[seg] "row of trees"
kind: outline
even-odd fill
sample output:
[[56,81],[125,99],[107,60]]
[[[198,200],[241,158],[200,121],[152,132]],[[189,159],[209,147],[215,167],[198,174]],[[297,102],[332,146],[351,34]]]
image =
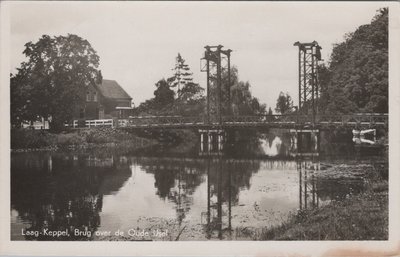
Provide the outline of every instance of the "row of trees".
[[[205,90],[197,83],[193,82],[192,74],[189,67],[178,52],[175,66],[173,70],[173,76],[166,79],[160,79],[155,85],[154,97],[140,104],[136,110],[137,114],[168,115],[204,115],[206,110],[206,105]],[[252,96],[250,90],[251,86],[249,82],[244,82],[239,80],[238,71],[236,67],[231,67],[231,86],[230,88],[231,108],[234,115],[257,115],[266,113],[266,106],[260,103],[258,99]],[[224,113],[227,113],[227,94],[228,73],[225,71],[222,75],[222,89]],[[210,88],[212,97],[216,95],[216,89],[214,84]]]
[[197,114],[203,112],[204,100],[204,89],[197,83],[193,82],[192,74],[189,67],[179,53],[176,59],[175,67],[173,69],[173,76],[166,79],[160,79],[155,85],[154,97],[140,104],[135,110],[137,114],[146,115],[146,114],[157,115],[184,115]]

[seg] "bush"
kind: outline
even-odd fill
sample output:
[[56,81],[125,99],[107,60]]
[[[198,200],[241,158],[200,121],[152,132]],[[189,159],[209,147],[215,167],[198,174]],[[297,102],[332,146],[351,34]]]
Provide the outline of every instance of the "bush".
[[76,133],[63,133],[57,135],[57,140],[56,144],[59,146],[80,145],[84,144],[86,139]]
[[53,134],[43,130],[15,129],[11,129],[11,149],[31,149],[53,147],[65,147],[75,145],[99,144],[112,143],[132,143],[138,141],[138,136],[134,134],[111,128],[97,128],[91,129],[65,132],[58,134]]
[[89,143],[99,144],[106,143],[115,142],[114,134],[112,129],[106,128],[98,128],[96,129],[92,129],[83,131],[82,133],[86,139],[86,142]]
[[55,135],[43,130],[39,130],[17,129],[13,130],[11,132],[11,148],[14,149],[43,148],[55,145],[56,137]]

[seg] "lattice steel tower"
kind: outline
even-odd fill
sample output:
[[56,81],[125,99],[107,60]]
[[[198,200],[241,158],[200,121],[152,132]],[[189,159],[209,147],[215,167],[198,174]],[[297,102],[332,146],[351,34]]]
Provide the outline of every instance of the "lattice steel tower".
[[[222,115],[231,113],[230,112],[230,54],[232,50],[222,50],[222,45],[216,46],[205,46],[206,51],[202,60],[206,62],[202,65],[201,70],[207,72],[207,123],[215,123],[222,124]],[[223,80],[225,83],[225,90],[223,87]],[[226,74],[226,78],[223,78],[223,73]]]
[[313,120],[318,112],[318,106],[317,101],[319,97],[320,88],[318,78],[318,63],[321,59],[321,48],[316,41],[314,41],[310,43],[302,43],[298,42],[294,43],[294,46],[298,46],[299,50],[299,56],[298,54],[299,62],[299,102],[298,109],[300,113],[307,114],[312,110]]

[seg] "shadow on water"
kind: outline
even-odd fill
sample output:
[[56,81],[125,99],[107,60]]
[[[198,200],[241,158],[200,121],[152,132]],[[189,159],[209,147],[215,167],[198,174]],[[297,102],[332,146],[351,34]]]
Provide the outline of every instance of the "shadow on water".
[[[179,232],[180,240],[237,239],[248,239],[255,235],[248,228],[258,229],[281,224],[292,213],[299,210],[317,207],[363,191],[365,186],[362,178],[344,179],[330,179],[318,176],[319,171],[330,168],[321,164],[318,156],[292,157],[293,141],[288,132],[277,131],[260,137],[250,143],[256,145],[253,155],[244,154],[246,148],[239,144],[242,151],[233,149],[231,154],[212,156],[153,156],[123,155],[111,152],[84,154],[62,153],[13,153],[11,159],[11,240],[94,240],[96,231],[121,229],[126,231],[133,227],[153,227],[168,226],[157,222],[161,220],[173,220]],[[42,231],[67,231],[67,235],[56,237],[47,234]],[[35,236],[34,231],[42,232]]]

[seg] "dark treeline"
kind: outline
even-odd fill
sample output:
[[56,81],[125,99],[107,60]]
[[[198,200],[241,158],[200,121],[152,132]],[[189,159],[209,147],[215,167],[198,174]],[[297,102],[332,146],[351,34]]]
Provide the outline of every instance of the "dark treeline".
[[321,112],[326,114],[337,113],[343,114],[348,113],[367,112],[388,113],[388,8],[384,8],[377,11],[377,13],[370,24],[362,25],[353,33],[346,34],[345,41],[334,46],[328,65],[322,65],[319,70],[319,76],[321,88],[321,98],[319,102],[319,107]]
[[[206,90],[193,81],[192,74],[189,67],[179,53],[178,54],[172,76],[166,79],[162,78],[155,84],[154,97],[143,102],[134,110],[134,114],[142,116],[150,115],[161,116],[165,115],[188,116],[207,116],[207,107]],[[230,90],[231,108],[228,108],[228,92],[227,88],[228,80],[228,73],[225,69],[222,74],[222,115],[259,115],[266,114],[266,106],[260,103],[256,97],[253,97],[250,90],[251,86],[249,82],[244,82],[239,80],[238,69],[233,65],[230,74]],[[183,141],[189,147],[193,138],[196,138],[190,130],[175,130],[173,131],[164,131],[159,133],[155,131],[148,131],[141,136],[147,137],[156,138],[160,141],[174,145],[179,145],[179,148],[186,148],[182,145]],[[210,117],[216,118],[217,100],[216,101],[217,91],[216,83],[210,84]],[[247,142],[251,138],[255,138],[256,134],[255,130],[247,130],[236,134],[236,139],[246,138]],[[168,150],[173,152],[173,149]]]
[[155,84],[154,97],[140,104],[135,110],[136,114],[141,115],[192,115],[202,113],[204,108],[203,107],[205,103],[204,90],[199,84],[193,82],[192,74],[189,67],[179,53],[176,59],[175,67],[173,68],[174,74],[167,79],[162,78],[157,82]]
[[[369,24],[359,26],[354,32],[346,34],[344,42],[334,45],[330,58],[327,64],[323,64],[319,66],[319,83],[320,87],[319,112],[325,114],[369,113],[388,113],[388,8],[381,8]],[[275,111],[282,114],[292,113],[296,110],[293,105],[293,101],[288,93],[281,92],[277,100]]]
[[[206,90],[193,81],[192,74],[189,67],[179,53],[177,55],[173,76],[166,79],[161,79],[155,84],[154,97],[140,104],[135,110],[137,115],[174,115],[191,116],[206,115]],[[223,114],[227,114],[230,112],[234,115],[248,115],[265,114],[266,110],[266,106],[260,103],[258,99],[252,96],[250,89],[251,86],[249,82],[244,82],[239,80],[238,71],[236,67],[231,67],[231,88],[230,92],[231,100],[231,111],[228,110],[227,98],[227,90],[228,76],[226,70],[222,75]],[[215,112],[216,106],[213,98],[216,97],[216,85],[211,85],[210,90],[210,112],[211,116]]]

